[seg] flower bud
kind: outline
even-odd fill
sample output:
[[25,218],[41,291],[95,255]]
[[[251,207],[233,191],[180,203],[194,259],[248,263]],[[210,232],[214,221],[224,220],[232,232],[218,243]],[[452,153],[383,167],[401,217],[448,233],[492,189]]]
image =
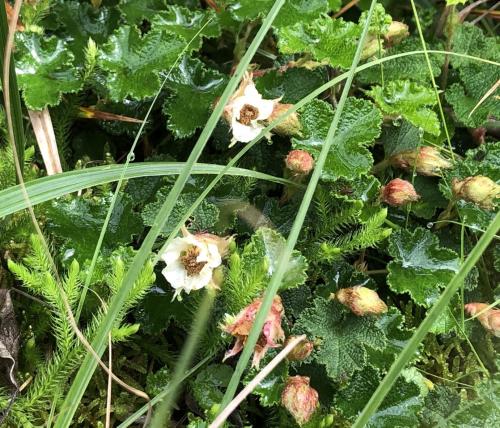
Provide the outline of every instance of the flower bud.
[[314,166],[314,160],[312,156],[307,151],[303,150],[291,150],[288,154],[285,160],[286,167],[295,175],[300,176],[307,175],[313,170]]
[[[313,342],[307,340],[303,340],[293,348],[293,350],[288,354],[287,359],[291,361],[303,361],[312,353],[314,346]],[[287,343],[296,338],[296,336],[291,336],[287,339]]]
[[381,314],[387,312],[387,306],[379,297],[375,291],[365,287],[359,286],[341,289],[336,294],[337,299],[344,305],[348,307],[355,315],[362,316],[370,314],[375,315]]
[[464,306],[465,310],[469,315],[474,316],[480,313],[477,317],[480,322],[485,329],[496,336],[496,337],[500,337],[500,310],[491,308],[487,309],[489,305],[482,303],[469,303]]
[[381,200],[389,205],[396,207],[403,206],[410,202],[418,201],[420,197],[415,190],[414,186],[408,181],[397,178],[392,180],[385,186],[380,189],[380,196]]
[[387,42],[391,45],[394,45],[398,44],[405,38],[409,35],[408,27],[409,26],[401,22],[396,21],[392,21],[387,32],[384,37]]
[[[297,111],[293,113],[289,114],[286,118],[273,128],[273,131],[277,134],[284,136],[300,136],[302,127]],[[291,104],[285,104],[277,103],[274,107],[271,116],[267,120],[268,124],[272,122],[278,118],[291,108],[294,106]]]
[[452,189],[455,197],[477,204],[480,207],[489,210],[493,209],[496,201],[500,196],[500,185],[498,185],[488,177],[482,176],[472,176],[460,181],[455,178],[452,182]]
[[319,405],[318,392],[309,385],[310,379],[309,377],[301,376],[294,376],[288,378],[287,382],[281,396],[281,403],[291,414],[299,425],[302,425],[308,422],[316,410]]
[[361,60],[364,60],[369,58],[379,53],[379,45],[378,40],[376,37],[372,37],[367,39],[363,48],[361,55]]
[[411,170],[415,169],[417,173],[426,176],[439,176],[441,171],[442,170],[451,168],[452,164],[440,155],[439,151],[433,147],[426,146],[419,149],[400,152],[392,156],[389,160],[392,166],[407,170]]

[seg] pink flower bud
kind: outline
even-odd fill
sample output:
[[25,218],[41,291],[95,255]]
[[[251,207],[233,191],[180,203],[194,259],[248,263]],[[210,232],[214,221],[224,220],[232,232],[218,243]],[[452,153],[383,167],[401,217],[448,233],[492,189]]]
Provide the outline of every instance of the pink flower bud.
[[433,147],[429,146],[424,146],[419,149],[400,152],[392,156],[389,160],[391,165],[395,167],[411,171],[415,169],[417,173],[426,176],[440,176],[441,170],[451,168],[452,165],[449,161],[442,157],[439,151]]
[[[302,127],[297,111],[293,113],[289,114],[286,118],[273,128],[273,131],[277,134],[284,136],[300,136]],[[276,103],[271,115],[267,120],[268,124],[272,122],[288,111],[289,109],[293,107],[293,104],[286,104]]]
[[316,390],[309,385],[310,381],[310,377],[300,376],[294,376],[288,378],[286,385],[282,393],[281,400],[282,405],[291,413],[297,423],[300,425],[307,423],[318,407],[319,403],[318,394]]
[[[291,361],[300,361],[304,360],[312,353],[314,346],[313,342],[307,340],[303,340],[288,354],[287,359]],[[287,343],[296,338],[296,336],[291,336],[287,339]]]
[[303,176],[309,174],[313,170],[314,166],[314,160],[312,156],[308,152],[304,150],[291,150],[288,154],[285,160],[286,167],[294,174]]
[[[261,360],[269,348],[275,348],[280,346],[277,342],[283,342],[285,338],[285,334],[281,326],[281,321],[284,314],[283,305],[279,296],[275,296],[258,341],[255,347],[252,366],[258,368]],[[228,351],[224,357],[224,360],[239,353],[245,344],[258,312],[262,303],[262,298],[257,298],[249,305],[242,310],[235,316],[226,316],[226,322],[221,326],[222,330],[236,337],[236,341],[232,349]]]
[[464,308],[469,315],[474,316],[477,314],[481,314],[477,316],[477,317],[482,326],[488,331],[497,337],[500,337],[500,310],[491,308],[487,309],[489,305],[482,303],[476,303],[470,303],[465,305]]
[[496,201],[500,196],[500,185],[497,185],[494,181],[487,177],[483,176],[472,176],[460,181],[455,178],[452,182],[452,189],[455,196],[456,197],[473,203],[484,209],[490,210],[494,209]]
[[378,315],[387,312],[387,306],[379,297],[375,291],[365,287],[359,286],[341,289],[335,294],[340,303],[346,306],[355,314],[359,316],[370,315]]
[[380,194],[381,200],[389,205],[397,207],[402,206],[410,202],[418,201],[420,197],[415,190],[414,186],[408,181],[397,178],[392,180],[385,186],[381,187]]

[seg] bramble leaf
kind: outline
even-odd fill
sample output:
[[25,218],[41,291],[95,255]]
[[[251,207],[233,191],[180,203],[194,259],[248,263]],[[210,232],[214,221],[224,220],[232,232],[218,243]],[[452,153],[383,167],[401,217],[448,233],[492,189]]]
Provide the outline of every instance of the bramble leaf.
[[165,10],[166,6],[164,0],[121,0],[118,7],[125,17],[127,22],[135,24],[140,24],[144,20],[151,20],[159,11]]
[[74,58],[72,53],[68,50],[67,45],[64,41],[55,37],[43,38],[36,34],[17,32],[16,37],[16,72],[19,85],[23,92],[23,97],[28,108],[35,110],[40,110],[48,106],[54,106],[59,104],[63,93],[74,93],[81,89],[83,84],[73,64]]
[[[334,140],[323,170],[322,178],[326,180],[335,180],[341,177],[354,179],[368,172],[372,166],[373,160],[370,151],[365,147],[370,144],[379,136],[382,119],[380,112],[371,102],[362,99],[348,98],[344,108]],[[317,158],[325,141],[333,116],[333,109],[325,102],[318,100],[314,100],[301,110],[300,116],[303,127],[303,139],[293,138],[292,143],[294,148],[303,149],[309,152]]]
[[334,380],[339,381],[349,376],[354,372],[365,368],[367,363],[367,348],[382,349],[387,343],[384,333],[377,325],[376,319],[369,317],[359,317],[344,310],[340,303],[319,297],[314,300],[314,307],[306,309],[295,324],[293,331],[297,334],[307,334],[308,339],[321,342],[314,350],[312,356],[317,362],[324,365],[329,376]]
[[233,373],[233,370],[230,366],[222,364],[213,364],[202,369],[199,373],[190,383],[190,387],[197,404],[205,410],[210,410],[213,406],[218,404],[222,401],[223,393],[222,389],[227,387]]
[[387,280],[391,289],[398,293],[408,292],[413,300],[420,305],[428,307],[439,297],[441,288],[447,285],[459,268],[459,257],[454,251],[439,246],[438,238],[428,230],[422,228],[418,228],[413,231],[401,230],[392,234],[389,240],[389,254],[395,258],[388,265],[389,274]]
[[428,88],[407,80],[400,80],[387,83],[384,87],[380,86],[375,86],[370,90],[366,92],[368,96],[372,97],[380,109],[386,114],[399,116],[400,115],[414,125],[433,135],[439,135],[440,131],[439,121],[436,113],[427,106],[434,106],[437,101],[434,91]]

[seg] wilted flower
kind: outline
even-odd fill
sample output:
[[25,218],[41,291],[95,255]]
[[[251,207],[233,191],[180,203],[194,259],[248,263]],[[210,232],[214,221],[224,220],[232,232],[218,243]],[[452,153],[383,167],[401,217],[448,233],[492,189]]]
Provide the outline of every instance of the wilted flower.
[[[308,340],[303,340],[294,347],[292,351],[288,354],[287,359],[291,361],[301,361],[306,359],[312,352],[314,348],[314,343]],[[287,343],[295,339],[297,336],[291,336],[287,339]]]
[[[293,113],[289,114],[286,118],[273,128],[273,132],[280,135],[287,136],[300,136],[302,127],[297,111]],[[291,104],[283,104],[278,102],[275,105],[271,115],[266,121],[270,123],[278,118],[294,106]]]
[[390,181],[387,185],[382,187],[380,191],[380,196],[382,201],[392,206],[400,207],[410,202],[418,201],[420,197],[415,190],[414,186],[408,181],[397,178]]
[[474,203],[483,208],[489,210],[493,209],[496,201],[500,196],[500,185],[497,184],[489,178],[484,176],[472,176],[460,181],[455,178],[452,182],[452,189],[455,197]]
[[242,81],[238,89],[233,95],[224,109],[224,117],[231,126],[233,135],[233,144],[239,141],[245,143],[249,142],[259,135],[264,126],[261,122],[269,118],[274,110],[277,100],[264,100],[261,95],[257,90],[250,74],[247,74]]
[[161,272],[175,290],[174,298],[180,296],[182,290],[188,294],[193,290],[197,290],[210,285],[214,285],[212,278],[214,269],[221,265],[222,261],[222,257],[225,253],[231,238],[227,239],[208,234],[202,234],[194,235],[183,229],[183,237],[177,237],[170,243],[160,257],[167,265]]
[[410,150],[401,152],[394,155],[389,159],[391,165],[400,168],[407,170],[411,170],[415,167],[416,172],[425,176],[439,176],[441,171],[442,170],[451,168],[452,164],[440,155],[439,151],[429,145],[415,150]]
[[317,391],[309,385],[310,381],[310,378],[305,376],[292,376],[287,379],[287,382],[281,396],[281,404],[291,413],[295,420],[299,425],[303,425],[309,421],[311,417],[319,406],[319,400]]
[[494,308],[487,309],[489,305],[482,303],[470,303],[463,306],[469,315],[474,316],[479,313],[482,312],[477,318],[485,329],[496,336],[496,337],[500,337],[500,309],[492,309]]
[[379,297],[375,291],[365,287],[358,286],[340,289],[335,295],[339,301],[350,309],[355,315],[362,316],[370,314],[377,315],[387,312],[387,306]]
[[301,176],[309,174],[313,170],[314,166],[314,159],[311,154],[304,150],[291,150],[288,154],[285,160],[285,164],[287,168],[295,175],[299,175]]
[[[275,296],[271,307],[266,319],[260,336],[255,347],[252,366],[258,368],[261,360],[269,348],[275,348],[280,346],[277,342],[283,342],[285,335],[281,325],[281,321],[284,314],[283,305],[279,296]],[[225,354],[224,360],[239,353],[245,344],[258,312],[262,303],[262,298],[257,298],[249,305],[242,310],[235,316],[226,316],[225,323],[221,327],[224,331],[236,337],[236,341],[232,349]]]

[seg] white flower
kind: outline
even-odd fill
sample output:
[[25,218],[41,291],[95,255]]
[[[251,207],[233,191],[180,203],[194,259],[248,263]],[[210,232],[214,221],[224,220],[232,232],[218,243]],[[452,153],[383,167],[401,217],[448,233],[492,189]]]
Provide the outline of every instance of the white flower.
[[261,95],[257,90],[251,76],[247,75],[244,79],[240,86],[228,104],[225,109],[225,115],[232,127],[233,139],[233,144],[238,141],[245,143],[252,141],[261,131],[264,127],[261,121],[268,119],[271,115],[278,100],[264,100]]
[[166,263],[166,267],[161,272],[175,290],[174,297],[180,296],[182,290],[188,294],[193,290],[198,290],[212,284],[213,269],[221,265],[222,261],[222,257],[216,241],[212,239],[207,239],[202,235],[198,237],[186,231],[183,231],[184,236],[175,238],[167,247],[160,257]]

